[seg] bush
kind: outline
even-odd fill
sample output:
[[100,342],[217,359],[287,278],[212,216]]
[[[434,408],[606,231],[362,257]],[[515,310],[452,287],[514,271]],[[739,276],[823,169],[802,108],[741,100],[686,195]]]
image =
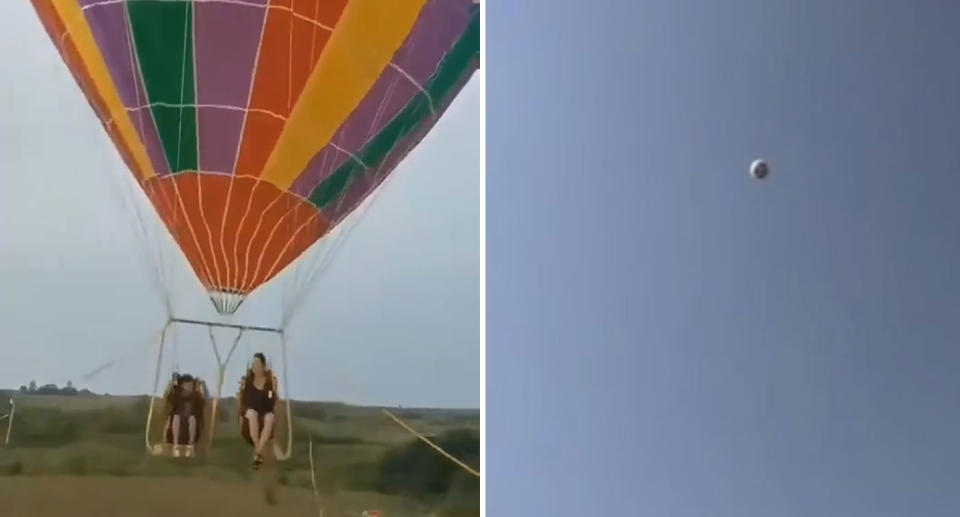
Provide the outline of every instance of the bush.
[[10,463],[4,464],[0,464],[0,476],[17,476],[23,474],[23,465],[22,461],[18,459]]
[[97,427],[100,432],[107,434],[126,434],[142,432],[144,424],[144,420],[145,416],[138,413],[132,408],[126,409],[112,408],[101,411],[91,412],[93,417],[97,422]]
[[348,465],[342,469],[338,469],[337,476],[344,488],[351,491],[367,491],[375,489],[378,482],[379,468],[376,463],[364,462],[359,462]]
[[441,514],[447,517],[463,517],[479,515],[480,489],[480,480],[468,473],[462,470],[455,473],[452,480],[450,488],[443,501],[439,506]]
[[297,401],[293,401],[291,405],[294,414],[299,418],[304,418],[323,422],[327,420],[327,412],[321,404],[317,403],[308,403]]
[[[305,425],[294,423],[294,438],[296,442],[302,442],[305,455],[308,442],[312,439],[314,446],[321,445],[360,445],[366,443],[362,437],[358,436],[345,435],[331,436],[313,432],[311,428]],[[285,440],[285,429],[281,438],[281,440]]]
[[[391,450],[381,459],[375,485],[376,490],[383,493],[407,495],[423,499],[446,495],[454,485],[454,481],[463,469],[421,441],[415,440],[403,446]],[[468,465],[478,464],[480,444],[479,435],[473,430],[456,430],[445,433],[433,440],[441,448]]]
[[75,419],[67,418],[62,410],[43,408],[25,408],[18,411],[11,439],[16,445],[26,447],[42,447],[63,446],[75,441],[80,433],[80,425]]

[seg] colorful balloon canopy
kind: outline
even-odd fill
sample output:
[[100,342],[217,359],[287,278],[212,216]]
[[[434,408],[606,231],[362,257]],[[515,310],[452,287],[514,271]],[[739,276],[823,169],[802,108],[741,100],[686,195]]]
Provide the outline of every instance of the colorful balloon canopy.
[[232,312],[243,297],[278,274],[359,205],[425,135],[478,67],[480,38],[479,9],[473,0],[31,0],[46,30],[122,156],[221,312]]

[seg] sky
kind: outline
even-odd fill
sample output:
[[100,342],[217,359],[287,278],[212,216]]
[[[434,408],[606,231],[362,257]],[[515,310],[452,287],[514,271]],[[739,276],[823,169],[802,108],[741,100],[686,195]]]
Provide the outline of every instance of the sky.
[[[0,35],[3,113],[0,123],[0,311],[0,387],[16,387],[31,381],[62,384],[71,379],[75,385],[109,393],[147,393],[152,388],[157,345],[166,314],[154,272],[160,264],[173,297],[174,315],[181,318],[218,319],[197,280],[139,192],[36,17],[29,1],[0,2]],[[304,299],[287,331],[289,394],[295,398],[406,406],[480,408],[480,222],[482,82],[476,74],[421,145],[397,168]],[[167,334],[163,377],[176,368],[216,380],[216,361],[206,329],[179,327]],[[232,322],[273,327],[281,325],[280,301],[293,280],[287,275],[254,294]],[[242,338],[227,373],[226,391],[232,392],[248,356],[262,349],[276,365],[282,357],[278,335],[247,333]],[[214,335],[224,357],[237,334],[222,330]],[[82,376],[113,360],[115,365],[86,380]],[[138,230],[136,213],[146,214],[148,232]]]
[[[949,2],[670,0],[587,2],[533,1],[486,3],[487,181],[487,387],[486,467],[488,515],[610,515],[743,517],[838,516],[960,516],[960,151],[959,3]],[[763,182],[750,179],[747,166],[756,157],[769,158],[773,174]]]

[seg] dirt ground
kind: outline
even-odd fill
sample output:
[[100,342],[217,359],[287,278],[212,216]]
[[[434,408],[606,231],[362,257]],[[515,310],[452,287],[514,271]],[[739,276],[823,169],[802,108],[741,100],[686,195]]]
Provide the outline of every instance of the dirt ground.
[[[52,476],[48,477],[0,477],[0,516],[8,517],[191,517],[195,516],[212,517],[222,516],[239,517],[299,516],[360,516],[365,509],[381,509],[385,517],[424,515],[413,508],[404,508],[403,501],[375,494],[343,493],[322,497],[318,505],[311,490],[272,486],[257,480],[242,482],[219,481],[200,478],[141,478]],[[272,497],[266,492],[273,489]]]

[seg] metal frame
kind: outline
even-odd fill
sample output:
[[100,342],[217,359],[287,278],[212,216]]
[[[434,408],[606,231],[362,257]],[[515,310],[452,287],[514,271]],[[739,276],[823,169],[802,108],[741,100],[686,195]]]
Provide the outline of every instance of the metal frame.
[[[213,351],[218,364],[217,389],[212,403],[211,422],[207,427],[208,431],[207,444],[211,448],[215,434],[219,403],[222,393],[225,371],[245,331],[279,334],[281,340],[281,350],[284,381],[283,389],[277,389],[278,393],[284,395],[279,398],[286,406],[287,442],[285,451],[281,449],[275,438],[273,442],[274,454],[277,460],[282,461],[289,459],[292,452],[292,406],[285,392],[287,367],[285,332],[281,329],[266,327],[204,321],[191,319],[170,317],[162,329],[157,355],[153,388],[151,393],[145,431],[145,445],[149,453],[156,454],[150,439],[150,433],[160,379],[160,374],[167,332],[172,325],[179,324],[201,326],[207,327]],[[213,328],[223,328],[237,330],[237,336],[227,354],[226,359],[222,359],[213,334]]]
[[12,427],[14,421],[15,411],[16,407],[14,398],[11,397],[9,400],[10,406],[10,412],[6,416],[8,419],[7,429],[5,435],[4,442],[4,446],[8,446],[9,444]]
[[244,325],[204,321],[198,320],[172,317],[168,321],[167,326],[173,323],[179,323],[199,326],[225,328],[233,329],[243,331],[253,331],[274,333],[281,334],[285,334],[282,329],[268,327]]

